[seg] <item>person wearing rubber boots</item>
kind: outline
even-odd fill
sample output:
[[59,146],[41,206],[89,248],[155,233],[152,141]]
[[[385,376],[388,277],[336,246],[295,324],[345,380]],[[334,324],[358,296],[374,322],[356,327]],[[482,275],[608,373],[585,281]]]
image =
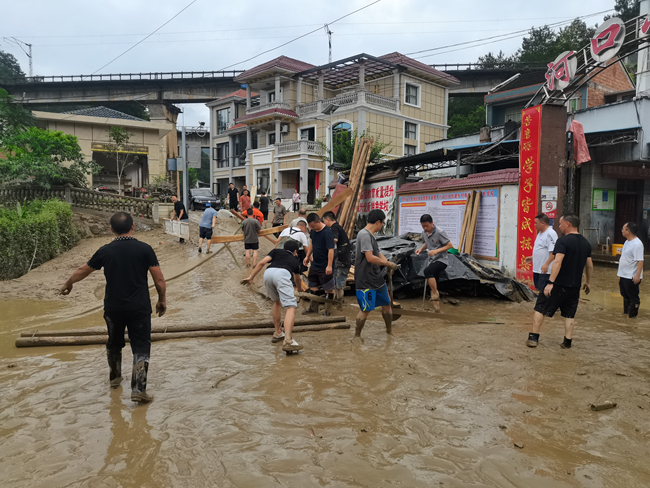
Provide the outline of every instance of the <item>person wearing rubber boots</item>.
[[420,222],[423,229],[422,237],[424,242],[423,246],[415,251],[416,256],[427,249],[429,260],[428,258],[427,266],[424,270],[424,275],[431,290],[431,301],[436,312],[440,312],[440,298],[437,285],[441,273],[447,268],[448,264],[447,251],[453,247],[446,233],[442,230],[434,225],[432,216],[428,214],[423,214],[420,218]]
[[392,312],[391,301],[382,271],[382,267],[386,267],[393,271],[397,269],[397,264],[388,261],[380,252],[376,239],[374,235],[383,228],[386,217],[382,210],[375,209],[368,212],[366,227],[358,233],[356,242],[355,265],[355,283],[357,299],[360,309],[356,319],[355,340],[359,340],[369,314],[377,307],[381,306],[387,334],[392,335]]
[[[298,291],[302,291],[302,282],[300,276],[300,262],[296,254],[301,244],[290,238],[284,245],[283,249],[274,249],[263,259],[257,265],[250,276],[241,282],[245,284],[252,284],[255,277],[266,264],[270,264],[264,273],[264,282],[268,296],[273,302],[273,309],[272,313],[275,330],[272,340],[273,343],[283,341],[282,350],[288,353],[298,352],[303,349],[302,345],[298,344],[292,336],[297,306],[297,300],[294,294],[294,285]],[[281,313],[285,308],[284,333],[281,328]]]
[[125,345],[124,333],[127,329],[133,356],[133,366],[131,382],[131,400],[146,403],[153,401],[153,396],[146,392],[151,343],[151,320],[152,308],[149,294],[147,273],[151,274],[158,293],[156,311],[160,317],[166,312],[166,284],[154,250],[147,244],[139,241],[132,236],[134,228],[132,216],[124,212],[118,212],[111,217],[110,222],[111,231],[117,236],[112,242],[100,248],[87,263],[78,268],[59,290],[62,295],[68,295],[72,290],[74,284],[84,279],[93,272],[103,268],[106,281],[104,304],[104,317],[108,331],[108,341],[106,347],[110,372],[109,379],[112,388],[120,387],[122,379],[122,350]]

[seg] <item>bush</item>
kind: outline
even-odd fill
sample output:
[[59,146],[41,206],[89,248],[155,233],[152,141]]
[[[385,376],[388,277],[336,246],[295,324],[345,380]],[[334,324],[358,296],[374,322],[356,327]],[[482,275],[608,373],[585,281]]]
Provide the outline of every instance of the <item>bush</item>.
[[30,269],[40,265],[75,246],[79,239],[79,234],[72,220],[73,215],[70,206],[66,203],[55,199],[44,202],[39,200],[32,201],[24,207],[19,206],[17,210],[0,209],[0,269],[0,280],[6,280],[20,277]]

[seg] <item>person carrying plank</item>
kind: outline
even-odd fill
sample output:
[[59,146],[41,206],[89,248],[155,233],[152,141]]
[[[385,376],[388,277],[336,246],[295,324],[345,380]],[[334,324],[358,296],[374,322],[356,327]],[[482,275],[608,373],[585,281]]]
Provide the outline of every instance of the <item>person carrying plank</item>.
[[424,270],[424,275],[431,290],[431,300],[436,312],[440,311],[440,298],[437,283],[441,274],[448,266],[447,250],[453,247],[446,233],[434,225],[432,215],[425,214],[420,217],[420,222],[423,229],[422,237],[424,242],[423,246],[415,251],[416,256],[428,249],[428,259],[427,266]]
[[257,219],[255,219],[252,208],[248,208],[246,213],[247,217],[241,224],[244,237],[246,267],[251,267],[250,258],[251,250],[253,255],[253,262],[252,266],[255,267],[257,263],[259,244],[259,239],[258,232],[262,229],[261,225]]
[[109,367],[109,380],[111,388],[118,388],[122,380],[122,350],[125,345],[124,333],[127,328],[133,356],[133,366],[131,382],[131,400],[144,403],[153,401],[153,395],[149,395],[146,390],[151,343],[151,316],[152,310],[148,287],[147,273],[151,274],[158,293],[158,301],[155,308],[159,316],[163,316],[166,310],[166,284],[155,251],[147,244],[139,241],[132,237],[134,226],[132,217],[124,212],[118,212],[111,217],[110,222],[111,231],[117,236],[112,242],[100,248],[87,263],[79,267],[68,279],[60,289],[61,295],[68,295],[72,290],[73,284],[81,281],[93,272],[104,268],[106,283],[104,302],[104,319],[107,325],[108,337],[106,348]]
[[[264,282],[267,293],[273,302],[273,309],[272,313],[275,330],[272,339],[272,343],[283,342],[282,350],[286,352],[294,352],[302,350],[303,346],[299,344],[293,339],[292,334],[297,308],[297,300],[294,294],[294,285],[298,291],[302,291],[302,282],[300,278],[300,264],[296,254],[300,244],[294,240],[288,240],[284,245],[284,249],[274,249],[263,259],[257,265],[250,276],[241,282],[245,284],[251,284],[256,276],[266,264],[270,264],[264,273]],[[283,307],[285,309],[284,332],[281,327],[281,315]]]
[[374,234],[380,231],[384,225],[386,217],[384,211],[377,209],[373,209],[368,214],[366,227],[358,233],[356,242],[355,265],[355,283],[357,299],[360,309],[356,319],[355,339],[360,339],[361,333],[365,325],[369,313],[377,307],[381,306],[387,334],[392,335],[392,304],[381,268],[386,267],[393,271],[397,269],[397,265],[389,261],[381,254]]
[[[325,225],[317,213],[310,213],[307,218],[307,222],[310,229],[311,246],[307,249],[306,256],[303,262],[303,266],[309,266],[308,281],[308,287],[313,291],[317,291],[322,287],[326,294],[333,298],[336,290],[336,285],[333,272],[335,241],[333,234],[330,228]],[[309,309],[304,311],[305,314],[312,313],[317,313],[319,304],[312,300]]]

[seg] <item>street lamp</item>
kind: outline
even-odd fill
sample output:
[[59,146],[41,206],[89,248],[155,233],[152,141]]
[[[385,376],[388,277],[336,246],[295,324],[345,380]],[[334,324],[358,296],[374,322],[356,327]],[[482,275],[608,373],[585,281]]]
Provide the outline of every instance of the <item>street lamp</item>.
[[[322,114],[330,116],[329,133],[330,133],[329,142],[330,161],[330,165],[334,163],[333,158],[333,141],[332,118],[332,114],[341,106],[334,104],[329,104],[323,109]],[[330,183],[330,177],[329,164],[326,169],[326,189]]]

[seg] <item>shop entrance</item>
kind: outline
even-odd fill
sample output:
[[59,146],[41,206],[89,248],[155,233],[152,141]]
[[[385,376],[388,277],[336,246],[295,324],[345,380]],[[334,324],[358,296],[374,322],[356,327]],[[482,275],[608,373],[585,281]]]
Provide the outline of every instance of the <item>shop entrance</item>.
[[624,224],[628,222],[636,222],[642,229],[642,215],[641,210],[644,191],[644,180],[633,180],[619,179],[617,182],[617,190],[615,208],[615,228],[611,231],[614,234],[613,239],[616,244],[623,244],[625,240],[620,231]]

